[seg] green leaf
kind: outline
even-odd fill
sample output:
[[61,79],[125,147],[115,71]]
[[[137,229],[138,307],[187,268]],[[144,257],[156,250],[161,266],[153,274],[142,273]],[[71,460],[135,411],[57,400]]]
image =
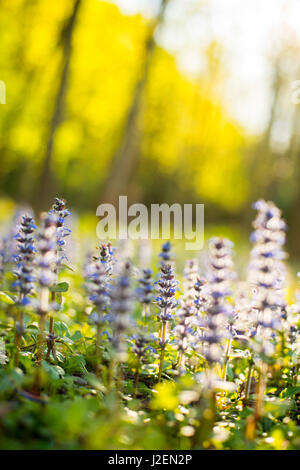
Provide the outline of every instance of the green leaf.
[[2,291],[0,291],[0,300],[7,304],[11,305],[15,304],[15,302],[9,295]]
[[46,371],[49,377],[53,380],[58,380],[64,376],[65,374],[65,373],[64,369],[57,365],[52,365],[48,363],[45,361],[43,361],[43,367]]
[[66,282],[61,282],[51,287],[50,290],[52,292],[59,292],[57,293],[67,292],[69,288],[69,284]]
[[77,341],[78,341],[83,337],[81,332],[78,330],[76,330],[74,334],[71,337],[72,341],[76,342]]
[[0,388],[1,394],[8,392],[10,392],[17,388],[21,386],[24,380],[24,375],[21,369],[12,369],[12,370],[8,372],[3,369],[2,371],[0,368]]
[[75,272],[75,270],[70,266],[64,263],[61,264],[63,265],[60,265],[67,269],[71,271],[71,272]]
[[77,356],[69,357],[67,362],[65,365],[65,369],[70,373],[76,373],[80,372],[82,373],[86,373],[86,369],[85,366],[86,362],[83,356],[79,355]]
[[281,392],[280,396],[283,398],[290,398],[295,395],[298,394],[300,394],[300,388],[299,386],[295,386],[293,387],[289,387]]
[[62,354],[58,351],[56,351],[56,357],[58,362],[63,363],[64,363],[65,358],[64,358],[63,354]]
[[264,413],[266,414],[271,413],[273,417],[278,418],[285,415],[288,409],[292,407],[292,401],[290,400],[271,399],[268,397],[266,397],[264,409]]
[[94,374],[86,374],[85,377],[88,382],[93,388],[102,392],[105,392],[106,389],[105,388],[101,382],[96,378]]
[[229,381],[233,381],[234,377],[234,374],[232,369],[229,363],[227,365],[227,376],[229,380]]
[[54,329],[56,333],[57,334],[61,337],[65,337],[65,335],[69,335],[69,333],[68,326],[62,321],[56,321],[54,325]]

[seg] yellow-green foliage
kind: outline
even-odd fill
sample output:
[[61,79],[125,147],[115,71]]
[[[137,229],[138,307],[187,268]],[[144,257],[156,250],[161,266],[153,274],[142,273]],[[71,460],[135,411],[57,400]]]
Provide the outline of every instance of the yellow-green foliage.
[[[112,3],[86,0],[81,6],[72,41],[73,49],[63,118],[55,134],[52,167],[60,190],[78,206],[94,208],[107,173],[109,163],[120,142],[126,117],[135,86],[142,73],[146,36],[150,22],[140,15],[124,16]],[[214,89],[214,84],[203,78],[196,81],[187,78],[178,70],[175,58],[158,46],[150,68],[140,125],[142,132],[141,152],[142,162],[142,178],[139,182],[141,197],[148,197],[155,191],[162,191],[157,181],[147,169],[152,168],[162,177],[170,178],[183,193],[188,190],[197,198],[234,210],[242,208],[249,195],[242,149],[246,141],[241,131],[230,119]],[[63,26],[70,15],[74,3],[70,0],[40,1],[6,0],[1,3],[1,20],[0,39],[3,51],[0,58],[1,76],[7,87],[7,104],[1,107],[0,121],[1,143],[1,162],[0,175],[4,192],[13,197],[29,197],[39,176],[49,133],[49,126],[54,109],[62,66],[63,52],[61,37]],[[78,187],[84,187],[84,195],[78,196]],[[179,194],[170,192],[171,199]]]

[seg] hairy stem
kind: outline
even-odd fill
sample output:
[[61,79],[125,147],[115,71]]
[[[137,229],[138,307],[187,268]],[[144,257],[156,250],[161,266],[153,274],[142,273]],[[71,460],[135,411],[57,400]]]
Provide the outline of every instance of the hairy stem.
[[96,358],[95,371],[97,376],[99,376],[101,367],[100,368],[101,358],[101,341],[102,329],[102,325],[100,321],[100,314],[98,314],[97,332],[96,335]]
[[[16,322],[15,329],[16,327],[14,343],[15,341],[15,347],[14,366],[18,367],[21,345],[23,333],[24,323],[24,313],[22,310],[18,310],[18,316]],[[21,302],[23,297],[21,293],[20,292],[19,299],[20,304]]]
[[55,343],[54,334],[54,319],[52,314],[50,317],[49,315],[49,338],[47,342],[48,343],[48,347],[47,351],[46,360],[49,360],[51,351],[55,359],[56,359]]
[[45,330],[46,318],[48,310],[49,304],[49,293],[48,288],[44,287],[42,287],[40,293],[40,312],[39,333],[38,344],[37,363],[38,367],[40,367],[43,359],[44,352],[43,348],[45,339]]
[[22,312],[20,312],[18,321],[18,325],[19,331],[16,331],[15,338],[15,349],[14,366],[17,367],[18,367],[19,362],[19,358],[21,346],[22,339],[23,335],[22,334],[24,323],[24,313]]
[[166,341],[166,336],[167,322],[165,321],[162,322],[161,335],[161,349],[160,360],[158,378],[158,382],[160,382],[163,368],[164,357],[165,353]]
[[45,332],[46,316],[47,315],[43,314],[40,316],[39,327],[38,347],[37,360],[37,366],[40,367],[44,356],[44,352]]

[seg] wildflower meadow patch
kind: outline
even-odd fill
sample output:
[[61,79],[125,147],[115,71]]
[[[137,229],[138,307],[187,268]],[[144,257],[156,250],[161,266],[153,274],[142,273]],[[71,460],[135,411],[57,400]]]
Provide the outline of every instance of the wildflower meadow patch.
[[[176,242],[165,241],[157,255],[150,240],[101,241],[79,234],[74,218],[63,199],[56,198],[50,211],[37,216],[30,211],[18,211],[2,229],[0,260],[1,283],[0,302],[0,448],[5,449],[36,449],[183,450],[300,449],[300,413],[299,348],[300,294],[289,287],[293,283],[284,247],[287,227],[280,210],[271,202],[260,200],[253,205],[256,212],[250,239],[252,248],[242,275],[238,271],[233,243],[225,237],[211,237],[200,252],[185,260],[184,270],[178,269],[177,256],[188,258],[190,251],[177,253]],[[130,241],[135,249],[130,253]]]

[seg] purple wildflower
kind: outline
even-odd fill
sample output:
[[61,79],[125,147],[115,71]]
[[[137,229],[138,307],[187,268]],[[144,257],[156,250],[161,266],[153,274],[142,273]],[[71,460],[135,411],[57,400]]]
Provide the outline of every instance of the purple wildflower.
[[147,306],[150,304],[153,299],[153,280],[152,275],[153,273],[151,269],[143,269],[142,273],[142,277],[139,280],[140,287],[138,288],[138,292],[139,298],[141,303]]
[[68,260],[65,254],[65,247],[64,249],[66,243],[65,238],[71,234],[71,230],[65,226],[65,219],[70,215],[71,215],[70,211],[66,208],[66,204],[64,200],[59,198],[55,198],[55,202],[52,207],[52,208],[49,212],[50,215],[56,215],[56,224],[57,228],[56,233],[56,247],[57,255],[56,264],[58,269],[61,266],[64,260]]
[[18,290],[20,297],[20,303],[27,304],[29,301],[28,296],[33,292],[35,278],[34,273],[35,255],[37,250],[34,245],[35,242],[34,233],[36,226],[32,217],[25,215],[22,220],[18,234],[14,237],[17,242],[17,254],[16,258],[17,264],[17,268],[14,273],[18,279],[12,285]]
[[232,320],[233,314],[231,307],[227,303],[226,298],[231,292],[229,288],[232,277],[232,243],[228,240],[224,238],[212,238],[209,243],[210,259],[210,267],[209,286],[210,302],[207,311],[207,315],[205,323],[205,330],[202,339],[206,342],[206,347],[204,353],[208,362],[212,363],[220,361],[223,354],[223,343],[225,338],[230,336],[230,321]]
[[112,344],[120,360],[126,355],[125,346],[123,339],[123,335],[128,329],[130,325],[130,312],[132,304],[131,281],[130,274],[131,276],[131,266],[129,262],[126,262],[123,267],[115,283],[111,288],[110,295],[112,324],[113,334]]
[[263,328],[265,331],[264,336],[270,336],[271,330],[278,330],[281,325],[281,315],[282,311],[286,306],[284,295],[285,269],[283,262],[285,254],[282,248],[285,242],[286,223],[281,219],[281,211],[276,207],[274,203],[261,200],[255,203],[253,207],[258,211],[256,218],[253,224],[254,230],[251,236],[252,246],[249,279],[250,283],[254,287],[253,291],[252,314],[255,318],[254,325],[258,332]]
[[44,214],[42,217],[42,225],[37,237],[38,263],[38,271],[37,280],[43,292],[39,309],[39,313],[43,314],[47,313],[48,305],[47,293],[49,288],[55,283],[56,277],[55,273],[56,259],[55,253],[56,249],[56,239],[57,217],[52,214]]

